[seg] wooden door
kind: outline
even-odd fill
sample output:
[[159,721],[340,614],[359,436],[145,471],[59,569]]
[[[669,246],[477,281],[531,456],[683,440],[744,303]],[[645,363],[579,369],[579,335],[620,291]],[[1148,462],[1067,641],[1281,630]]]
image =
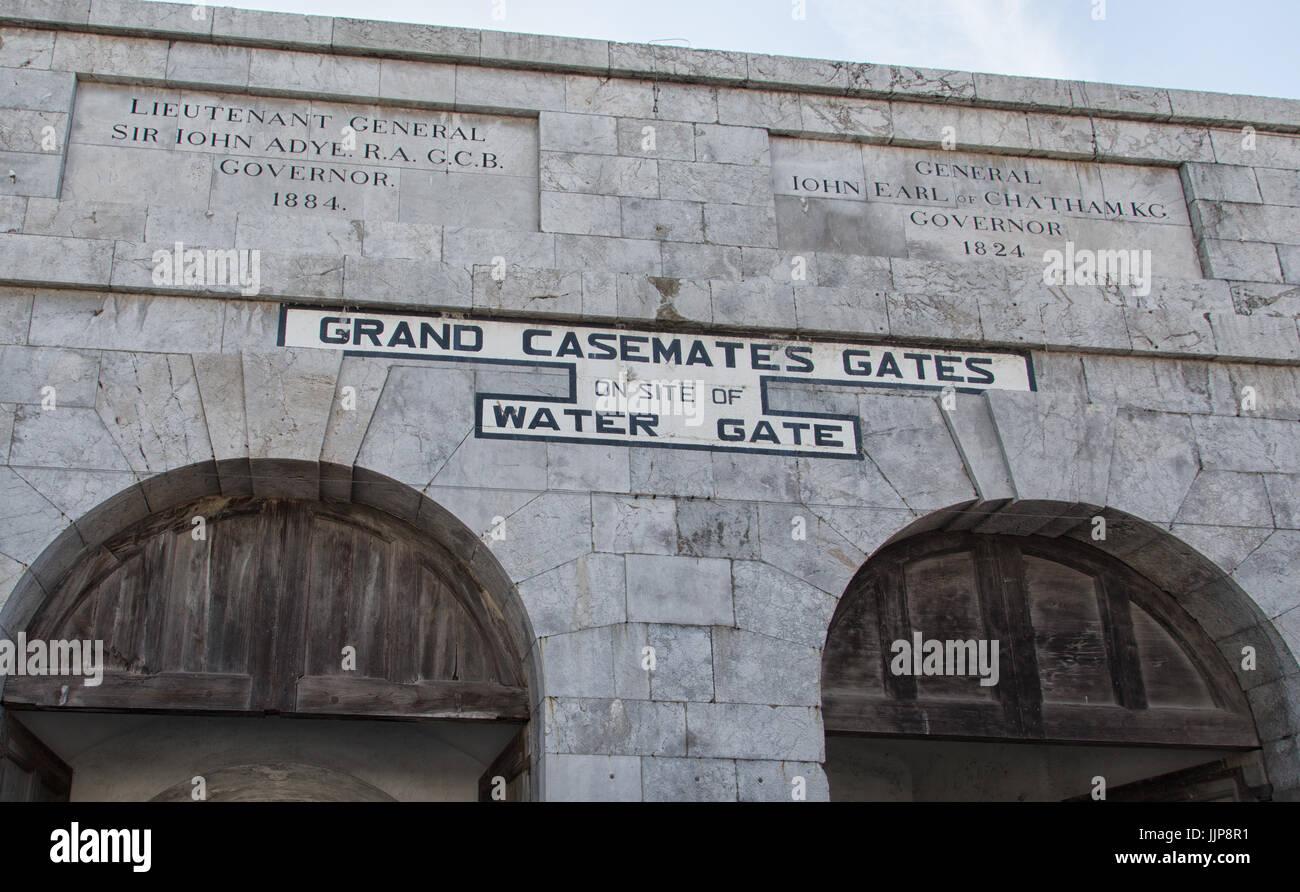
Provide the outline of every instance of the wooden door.
[[15,715],[6,711],[0,724],[0,802],[67,802],[70,794],[72,771],[66,763],[28,730]]
[[[823,656],[823,715],[827,732],[1056,742],[1257,748],[1253,716],[1229,666],[1210,640],[1170,596],[1120,562],[1072,540],[939,532],[900,542],[877,555],[857,575],[835,611]],[[970,676],[898,674],[890,669],[894,642],[911,640],[918,631],[925,639],[999,642],[998,684],[984,687]]]
[[[385,513],[357,505],[275,500],[210,498],[164,513],[114,538],[76,564],[29,625],[28,639],[102,639],[107,667],[102,685],[92,687],[55,677],[15,677],[4,688],[4,704],[19,708],[130,710],[240,714],[296,714],[400,718],[523,721],[528,717],[526,688],[517,648],[507,628],[501,598],[479,585],[466,565],[438,543]],[[195,534],[194,517],[204,517],[202,537]]]

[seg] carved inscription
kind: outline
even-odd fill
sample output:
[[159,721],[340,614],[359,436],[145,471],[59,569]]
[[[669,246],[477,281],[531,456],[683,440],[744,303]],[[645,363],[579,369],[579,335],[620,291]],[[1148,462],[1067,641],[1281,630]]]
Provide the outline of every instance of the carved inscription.
[[537,127],[532,119],[229,94],[88,83],[78,88],[63,198],[303,216],[340,215],[347,219],[423,222],[496,228],[537,228]]
[[781,247],[792,250],[829,251],[930,260],[1043,263],[1045,251],[1078,250],[1151,250],[1155,275],[1190,278],[1201,277],[1178,172],[1170,169],[796,139],[772,139],[774,187]]

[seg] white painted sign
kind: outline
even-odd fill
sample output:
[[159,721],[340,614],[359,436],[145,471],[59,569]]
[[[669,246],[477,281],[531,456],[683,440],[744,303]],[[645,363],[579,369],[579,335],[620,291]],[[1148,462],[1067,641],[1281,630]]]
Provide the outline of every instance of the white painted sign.
[[351,356],[396,356],[567,371],[568,395],[563,397],[480,392],[476,394],[476,437],[734,451],[859,459],[859,417],[771,406],[771,385],[857,386],[978,392],[991,389],[1036,390],[1029,356],[1015,353],[971,352],[939,348],[745,338],[721,335],[591,327],[545,322],[516,322],[456,319],[437,316],[283,307],[278,340],[279,346],[341,350]]

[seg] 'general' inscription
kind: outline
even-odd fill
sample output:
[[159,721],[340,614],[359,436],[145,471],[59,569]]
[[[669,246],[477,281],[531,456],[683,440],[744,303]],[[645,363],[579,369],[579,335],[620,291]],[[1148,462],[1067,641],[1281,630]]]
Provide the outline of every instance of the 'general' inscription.
[[78,86],[63,198],[126,203],[147,198],[148,204],[286,215],[340,215],[344,218],[434,223],[491,228],[538,228],[537,139],[534,119],[212,93],[87,83]]
[[1077,250],[1150,250],[1155,275],[1196,279],[1201,276],[1180,179],[1175,169],[1080,162],[784,138],[772,139],[773,175],[780,246],[792,250],[828,251],[929,260],[1043,263],[1045,250],[1064,250],[1068,241]]

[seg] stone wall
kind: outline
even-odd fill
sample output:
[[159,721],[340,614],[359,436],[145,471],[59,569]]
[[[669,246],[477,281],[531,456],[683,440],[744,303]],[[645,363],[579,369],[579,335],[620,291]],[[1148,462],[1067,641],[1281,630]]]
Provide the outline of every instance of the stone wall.
[[[1277,795],[1300,791],[1300,425],[1300,102],[234,10],[108,0],[4,0],[0,19],[0,633],[17,632],[76,555],[136,519],[207,492],[353,499],[415,516],[421,493],[459,518],[515,583],[531,624],[541,793],[548,798],[787,799],[794,776],[826,798],[818,673],[828,620],[853,573],[889,538],[967,513],[977,528],[1076,536],[1099,510],[1116,519],[1108,546],[1170,589],[1230,658],[1249,642],[1262,652],[1260,669],[1244,673]],[[788,337],[822,337],[1030,351],[1038,390],[958,394],[950,411],[930,392],[790,385],[775,401],[860,416],[864,460],[474,438],[475,392],[549,393],[547,376],[491,367],[277,347],[280,303],[430,311]],[[772,138],[942,150],[948,127],[964,154],[1120,165],[1177,172],[1200,274],[1161,275],[1161,241],[1149,290],[1110,284],[1044,285],[1040,256],[1004,263],[782,247],[773,182]],[[204,153],[162,152],[128,163],[81,137],[72,110],[115,88],[151,95],[236,97],[249,104],[312,102],[507,121],[512,152],[536,139],[535,204],[526,176],[510,201],[403,169],[397,203],[313,216],[266,207],[267,191],[233,193]],[[157,284],[154,255],[176,244],[261,251],[260,286]],[[656,671],[641,669],[643,647],[655,647]]]

